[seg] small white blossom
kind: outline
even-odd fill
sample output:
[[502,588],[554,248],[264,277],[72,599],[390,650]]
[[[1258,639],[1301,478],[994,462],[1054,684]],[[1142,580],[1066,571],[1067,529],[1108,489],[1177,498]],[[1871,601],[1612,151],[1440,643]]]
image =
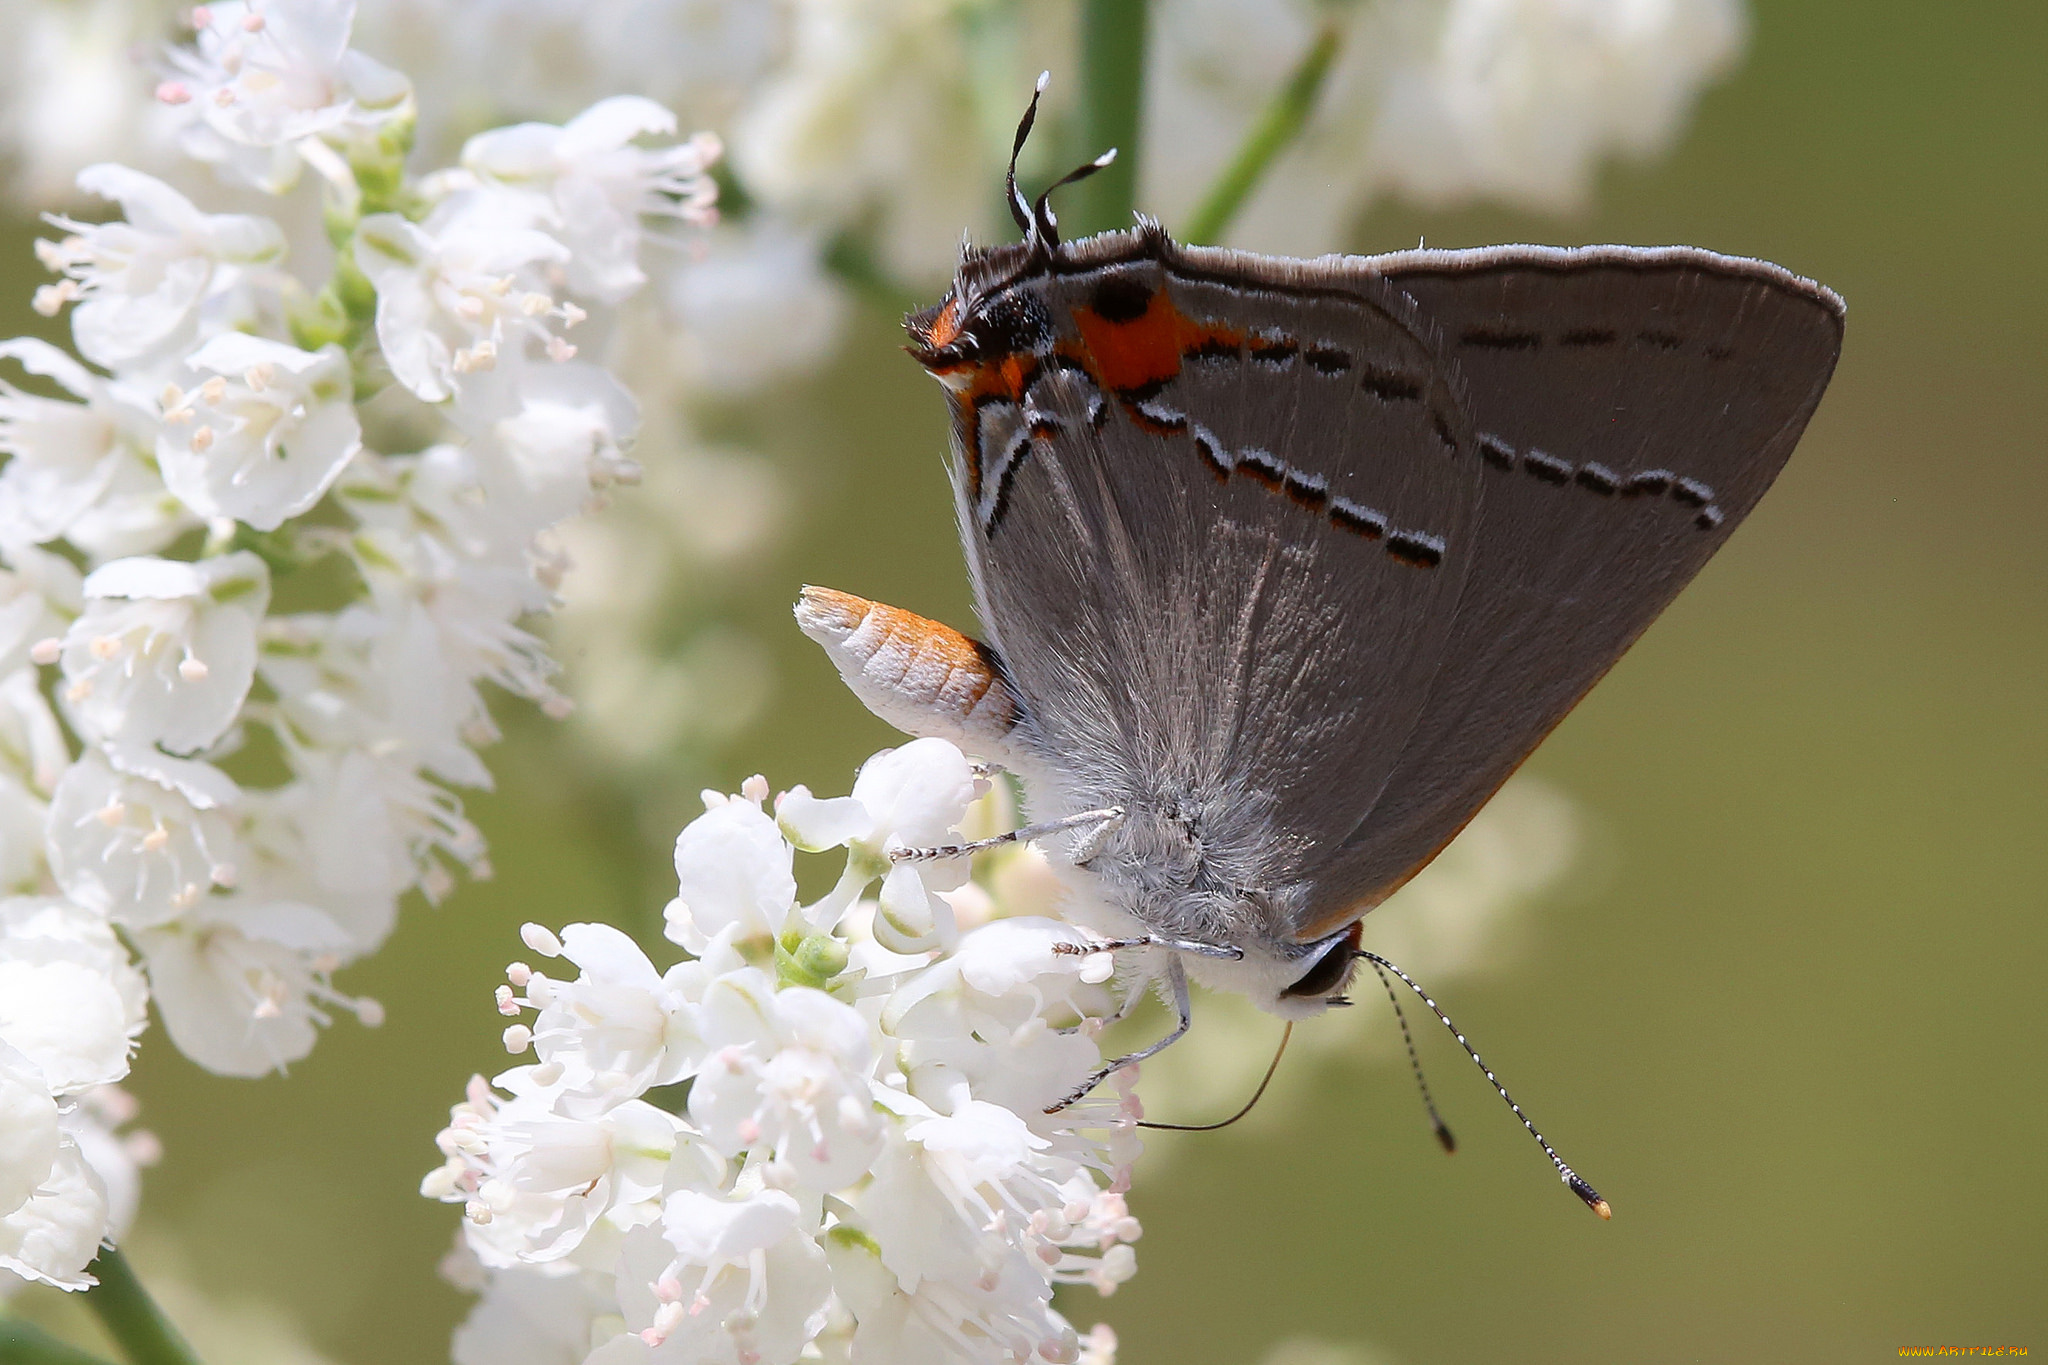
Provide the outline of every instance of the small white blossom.
[[872,1164],[885,1136],[868,1100],[868,1074],[873,1064],[868,1022],[854,1008],[820,991],[800,988],[777,991],[772,976],[747,967],[719,977],[706,992],[699,1012],[708,1055],[690,1092],[690,1115],[710,1142],[728,1157],[754,1148],[770,1153],[779,1173],[801,1188],[827,1193],[853,1183]]
[[122,559],[98,568],[84,580],[85,609],[65,634],[61,658],[66,683],[61,692],[67,713],[85,736],[116,750],[157,747],[188,755],[215,743],[234,721],[255,675],[256,629],[269,600],[269,574],[261,558],[245,552],[192,563],[151,558]]
[[326,1007],[345,1008],[375,1021],[375,1007],[336,994],[326,978],[351,953],[350,938],[326,913],[308,905],[231,896],[208,897],[176,921],[134,932],[164,1026],[181,1053],[222,1075],[256,1077],[284,1067],[310,1052],[318,1026],[328,1022]]
[[267,0],[260,5],[229,0],[197,9],[194,47],[174,50],[175,78],[159,88],[159,98],[184,118],[180,138],[185,153],[268,192],[278,194],[293,186],[315,141],[346,151],[373,140],[379,133],[412,116],[411,88],[404,76],[348,46],[356,7],[350,0]]
[[105,1187],[74,1139],[62,1138],[56,1158],[35,1192],[12,1211],[0,1215],[0,1267],[28,1280],[67,1290],[84,1290],[97,1282],[85,1269],[97,1255],[110,1218]]
[[792,1365],[824,1322],[832,1283],[824,1253],[806,1230],[800,1205],[790,1195],[773,1189],[732,1197],[679,1189],[666,1200],[659,1235],[652,1227],[629,1233],[622,1249],[619,1301],[632,1335],[614,1341],[591,1356],[612,1365],[638,1360],[659,1365]]
[[189,912],[216,888],[234,883],[238,848],[230,825],[218,807],[232,800],[233,786],[219,774],[221,802],[194,801],[188,791],[116,770],[100,753],[89,753],[67,772],[51,798],[47,849],[52,873],[70,899],[130,929],[173,920]]
[[957,933],[950,906],[932,893],[954,890],[967,880],[965,859],[891,863],[888,854],[898,850],[952,843],[969,805],[988,789],[958,749],[944,740],[924,739],[876,755],[863,766],[851,796],[820,801],[799,785],[776,808],[781,827],[795,845],[811,851],[844,845],[850,849],[848,872],[834,895],[806,913],[823,928],[877,875],[883,880],[873,927],[877,941],[897,952],[917,952],[954,941]]
[[145,984],[105,919],[56,898],[14,898],[0,902],[0,1040],[35,1067],[52,1095],[67,1096],[122,1079],[128,1073],[130,1048],[147,1021]]
[[40,1069],[29,1059],[0,1040],[0,1214],[17,1209],[44,1182],[58,1155],[61,1133],[57,1103]]
[[81,355],[106,369],[131,371],[164,363],[189,348],[201,331],[217,332],[259,312],[259,303],[248,293],[285,254],[285,237],[275,222],[253,215],[204,213],[183,195],[156,178],[120,165],[96,165],[79,172],[78,189],[119,203],[126,218],[92,225],[61,216],[51,220],[71,235],[38,246],[44,263],[64,277],[38,295],[38,308],[52,312],[65,301],[78,300],[72,316],[73,335]]
[[[534,1050],[544,1063],[573,1066],[593,1101],[601,1104],[600,1095],[670,1084],[697,1068],[704,1051],[697,1008],[705,989],[706,968],[698,963],[680,963],[660,974],[636,944],[620,931],[603,924],[571,924],[559,936],[560,955],[580,968],[576,979],[562,982],[531,970],[519,988],[538,1011],[533,1028]],[[564,1094],[563,1104],[573,1106],[575,1095]]]
[[[397,381],[425,402],[442,402],[454,396],[469,373],[489,370],[530,339],[551,337],[547,318],[559,306],[544,290],[535,265],[567,263],[571,253],[548,234],[492,214],[460,195],[421,225],[391,213],[369,216],[357,227],[355,262],[377,289],[376,327],[379,343]],[[534,297],[545,301],[538,311],[528,301]]]
[[616,95],[592,106],[561,127],[528,122],[474,136],[462,151],[462,164],[482,181],[536,196],[536,215],[569,250],[569,282],[578,293],[613,304],[647,281],[639,262],[642,217],[666,216],[704,225],[715,217],[716,187],[706,173],[721,151],[713,135],[700,134],[681,144],[655,149],[634,146],[633,139],[650,135],[674,136],[677,125],[674,115],[649,98]]
[[46,378],[73,396],[77,402],[30,394],[0,379],[0,451],[11,457],[0,471],[0,544],[41,544],[73,532],[81,518],[106,497],[119,474],[152,446],[157,426],[149,404],[133,388],[101,378],[46,342],[26,337],[0,342],[0,357],[13,360],[29,373]]
[[311,509],[361,448],[361,425],[353,405],[348,360],[337,345],[314,352],[239,333],[226,333],[207,342],[186,361],[186,389],[166,388],[164,420],[156,448],[166,486],[201,517],[231,517],[266,532]]
[[753,945],[748,951],[756,955],[780,936],[795,897],[792,850],[777,832],[775,822],[749,799],[722,799],[681,833],[675,846],[675,864],[680,884],[678,896],[664,909],[667,936],[695,954],[704,954],[715,937],[729,943]]

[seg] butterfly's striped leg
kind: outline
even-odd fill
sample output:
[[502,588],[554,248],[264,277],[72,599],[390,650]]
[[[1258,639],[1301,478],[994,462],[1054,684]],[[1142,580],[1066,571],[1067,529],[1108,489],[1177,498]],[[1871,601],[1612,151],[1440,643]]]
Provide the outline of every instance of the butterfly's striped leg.
[[1048,1114],[1060,1112],[1085,1097],[1098,1085],[1122,1068],[1140,1063],[1157,1054],[1183,1037],[1191,1026],[1191,1003],[1187,978],[1178,957],[1169,957],[1162,975],[1166,991],[1176,1012],[1177,1022],[1168,1034],[1145,1048],[1107,1063],[1089,1075],[1087,1079],[1059,1101],[1044,1110]]
[[924,861],[965,856],[997,848],[1013,842],[1024,842],[1072,829],[1093,825],[1098,827],[1089,835],[1091,841],[1100,840],[1106,831],[1121,823],[1124,813],[1122,808],[1114,807],[1083,812],[1057,820],[1027,826],[983,839],[958,844],[890,850],[888,856],[893,863]]

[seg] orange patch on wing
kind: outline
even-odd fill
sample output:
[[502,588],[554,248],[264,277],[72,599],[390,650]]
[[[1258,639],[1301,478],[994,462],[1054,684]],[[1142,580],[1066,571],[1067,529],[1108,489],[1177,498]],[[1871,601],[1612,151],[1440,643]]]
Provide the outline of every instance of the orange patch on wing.
[[1072,314],[1086,353],[1079,357],[1099,384],[1113,392],[1128,392],[1177,378],[1187,352],[1212,342],[1233,349],[1242,345],[1242,335],[1233,330],[1197,322],[1180,311],[1162,288],[1151,295],[1144,312],[1128,320],[1114,321],[1086,306],[1076,308]]
[[1097,379],[1111,391],[1127,391],[1170,380],[1179,374],[1184,346],[1197,329],[1175,306],[1162,289],[1152,294],[1143,313],[1124,321],[1112,321],[1086,306],[1075,308],[1073,316]]

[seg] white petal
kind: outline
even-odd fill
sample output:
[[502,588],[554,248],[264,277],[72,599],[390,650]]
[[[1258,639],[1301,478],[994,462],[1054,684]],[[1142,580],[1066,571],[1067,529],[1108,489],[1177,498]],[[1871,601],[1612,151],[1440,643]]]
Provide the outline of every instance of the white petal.
[[853,797],[821,799],[813,796],[806,787],[800,785],[788,791],[776,807],[777,824],[784,836],[797,848],[811,853],[840,846],[868,835],[874,827],[874,818],[861,801]]
[[66,1138],[46,1182],[29,1200],[0,1220],[0,1267],[32,1280],[69,1290],[84,1289],[96,1282],[85,1270],[97,1254],[108,1225],[108,1206],[102,1185],[75,1143]]

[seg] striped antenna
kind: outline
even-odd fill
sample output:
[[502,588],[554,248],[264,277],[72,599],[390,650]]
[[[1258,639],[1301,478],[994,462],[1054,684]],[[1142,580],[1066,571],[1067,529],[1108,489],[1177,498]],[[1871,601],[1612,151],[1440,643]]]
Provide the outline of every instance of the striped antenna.
[[1394,1010],[1420,1094],[1438,1141],[1447,1153],[1456,1153],[1456,1142],[1454,1136],[1440,1115],[1434,1103],[1397,993],[1385,969],[1376,959],[1372,964],[1387,993]]
[[1576,1196],[1604,1220],[1612,1219],[1611,1206],[1564,1161],[1534,1125],[1465,1037],[1422,987],[1397,966],[1370,951],[1358,949],[1357,956],[1396,976],[1412,990],[1453,1035],[1553,1163],[1563,1180]]

